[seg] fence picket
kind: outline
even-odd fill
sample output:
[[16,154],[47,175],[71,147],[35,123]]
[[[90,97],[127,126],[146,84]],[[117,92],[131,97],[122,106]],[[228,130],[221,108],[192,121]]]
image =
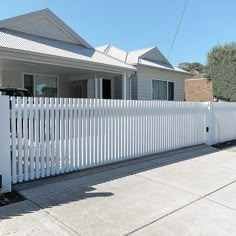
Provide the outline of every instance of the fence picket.
[[11,137],[12,137],[11,141],[11,145],[12,163],[12,182],[15,183],[17,182],[17,171],[16,152],[16,140],[18,140],[14,137],[16,137],[16,108],[15,103],[16,105],[16,101],[15,97],[12,97],[10,101],[12,109],[11,110]]
[[50,109],[49,113],[50,117],[50,147],[51,153],[50,151],[51,161],[51,175],[55,175],[56,160],[55,151],[55,146],[56,148],[55,141],[55,100],[54,98],[50,98]]
[[24,168],[24,180],[28,182],[29,176],[28,177],[29,171],[28,149],[29,149],[28,136],[29,129],[28,124],[28,112],[27,105],[28,102],[26,97],[24,97],[23,100],[23,132],[23,136],[24,154],[24,164],[23,162]]
[[33,118],[34,114],[33,105],[33,98],[28,98],[29,104],[29,136],[29,146],[30,152],[29,150],[30,160],[30,180],[33,180],[35,177],[35,168],[34,151],[34,136],[35,138],[33,125],[34,121]]
[[68,114],[69,118],[68,116],[69,128],[68,126],[69,137],[68,142],[69,140],[69,145],[68,149],[69,147],[68,162],[69,160],[68,165],[68,172],[71,171],[73,171],[74,159],[73,161],[74,157],[74,152],[73,148],[74,148],[73,144],[74,142],[73,138],[74,134],[73,136],[74,131],[73,122],[73,107],[72,98],[69,98],[69,112]]
[[35,113],[34,119],[34,123],[35,139],[35,176],[37,180],[40,176],[39,156],[40,152],[39,147],[39,128],[40,124],[39,117],[39,100],[40,99],[36,98],[34,100],[34,115]]
[[50,160],[49,151],[50,145],[49,141],[50,133],[49,123],[50,125],[49,108],[49,98],[45,98],[45,144],[44,142],[45,148],[45,153],[46,157],[45,155],[46,163],[46,176],[50,176]]
[[42,178],[45,177],[45,153],[44,149],[45,141],[45,122],[44,107],[44,103],[43,98],[40,98],[40,160],[41,176]]

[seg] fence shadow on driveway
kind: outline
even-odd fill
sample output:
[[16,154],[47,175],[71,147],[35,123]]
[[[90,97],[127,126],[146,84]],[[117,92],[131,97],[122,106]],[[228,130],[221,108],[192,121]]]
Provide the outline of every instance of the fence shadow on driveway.
[[222,151],[205,145],[197,145],[199,146],[190,147],[149,156],[117,163],[73,173],[67,174],[15,185],[14,189],[21,192],[28,200],[4,207],[0,208],[0,220],[8,219],[13,217],[27,214],[44,209],[49,209],[56,206],[68,204],[74,202],[87,200],[91,198],[108,198],[116,194],[111,191],[99,191],[96,187],[97,185],[106,183],[115,180],[146,171],[181,162],[196,158],[209,154]]

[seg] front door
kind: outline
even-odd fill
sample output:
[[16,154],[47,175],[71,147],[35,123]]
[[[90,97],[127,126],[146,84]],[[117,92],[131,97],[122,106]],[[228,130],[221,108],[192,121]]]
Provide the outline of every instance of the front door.
[[103,87],[102,85],[103,89],[103,99],[111,99],[111,80],[103,79],[102,83]]
[[73,97],[76,98],[87,98],[87,80],[80,80],[82,81],[75,82],[73,86],[74,87],[73,92]]

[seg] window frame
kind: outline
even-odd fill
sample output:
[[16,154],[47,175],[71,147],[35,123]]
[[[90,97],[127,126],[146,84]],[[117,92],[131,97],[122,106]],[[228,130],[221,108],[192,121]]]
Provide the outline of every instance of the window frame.
[[56,78],[57,91],[57,95],[56,98],[60,97],[59,96],[59,76],[57,75],[39,74],[41,73],[31,73],[23,72],[22,75],[22,84],[24,89],[24,76],[27,75],[33,75],[33,96],[34,98],[36,93],[35,88],[36,82],[34,81],[36,81],[35,77],[38,76],[45,76],[52,77]]
[[[166,80],[160,79],[152,78],[152,100],[167,101],[175,101],[175,82],[170,80]],[[153,81],[157,81],[166,82],[167,84],[166,89],[167,87],[167,99],[162,100],[158,99],[154,99],[153,88],[154,90],[153,85]],[[173,92],[174,92],[173,96],[173,100],[169,100],[169,83],[173,83]]]

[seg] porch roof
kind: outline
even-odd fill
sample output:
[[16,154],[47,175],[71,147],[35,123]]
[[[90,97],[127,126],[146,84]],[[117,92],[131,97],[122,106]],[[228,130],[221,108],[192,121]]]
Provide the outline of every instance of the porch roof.
[[123,62],[106,55],[101,52],[91,48],[87,48],[80,45],[61,41],[47,38],[39,36],[29,34],[17,31],[1,28],[0,31],[0,49],[12,49],[19,52],[29,53],[37,55],[53,56],[55,58],[67,60],[73,60],[73,62],[84,62],[88,64],[96,65],[96,70],[98,66],[104,66],[112,70],[112,68],[116,69],[120,69],[126,71],[136,71],[136,68]]

